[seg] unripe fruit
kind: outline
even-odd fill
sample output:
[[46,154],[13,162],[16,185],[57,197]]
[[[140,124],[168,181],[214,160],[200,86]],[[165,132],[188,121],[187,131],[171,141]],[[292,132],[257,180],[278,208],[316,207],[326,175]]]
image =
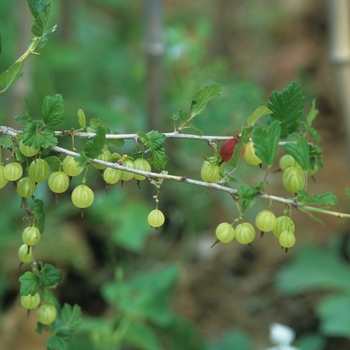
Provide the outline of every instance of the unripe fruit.
[[40,149],[41,148],[36,148],[32,146],[25,145],[22,140],[21,140],[19,144],[19,148],[22,154],[27,157],[32,157],[38,153]]
[[[122,171],[121,170],[121,175],[120,179],[123,181],[129,181],[134,178],[134,174],[130,172]],[[134,169],[135,167],[134,162],[132,160],[126,159],[123,163],[122,165],[126,167]]]
[[262,160],[258,157],[256,156],[253,142],[248,142],[245,146],[245,148],[244,157],[247,162],[248,163],[252,165],[257,165],[262,163]]
[[[224,162],[228,162],[231,158],[233,154],[235,146],[238,144],[240,138],[234,137],[233,138],[228,140],[223,143],[220,149],[220,153],[221,157]],[[244,144],[243,144],[241,152],[241,156],[243,156],[244,152]]]
[[[150,172],[151,170],[151,166],[147,160],[143,158],[139,158],[134,161],[135,169],[147,172]],[[140,181],[141,180],[145,180],[146,178],[146,177],[142,175],[134,174],[135,179]]]
[[18,255],[19,259],[22,263],[28,263],[32,262],[34,258],[33,255],[32,247],[29,246],[25,244],[24,244],[22,245],[21,245],[18,251]]
[[209,161],[204,161],[202,165],[201,172],[201,176],[202,180],[206,182],[213,183],[217,181],[220,177],[220,166],[211,164]]
[[[97,159],[102,161],[109,162],[111,158],[111,153],[107,147],[105,147],[102,151],[96,158]],[[105,170],[106,168],[106,166],[103,166],[98,164],[92,163],[92,166],[97,169],[100,170]]]
[[74,177],[79,175],[83,172],[84,168],[78,165],[78,162],[75,161],[74,157],[70,156],[66,156],[64,159],[62,164],[63,170],[68,176]]
[[237,241],[242,244],[248,244],[252,242],[254,240],[255,236],[255,230],[253,226],[251,224],[247,223],[241,223],[243,224],[239,224],[235,229],[236,233],[236,237],[235,235]]
[[4,174],[5,178],[9,181],[16,181],[19,179],[20,179],[23,174],[23,170],[22,166],[18,163],[17,162],[13,162],[8,164],[4,167]]
[[47,179],[50,173],[50,169],[48,163],[43,159],[38,159],[33,161],[30,165],[28,169],[28,177],[36,183],[43,182]]
[[120,179],[121,175],[121,170],[112,168],[106,168],[103,173],[103,177],[104,181],[108,184],[113,184],[117,183]]
[[305,187],[305,176],[303,172],[299,169],[295,167],[289,167],[284,171],[283,176],[283,184],[286,190],[292,193],[295,193],[299,191]]
[[288,230],[281,232],[281,233],[279,237],[279,242],[282,248],[290,248],[295,244],[296,240],[295,236],[291,231],[287,231]]
[[263,210],[256,216],[255,223],[258,229],[263,232],[269,232],[273,230],[275,228],[277,219],[275,215],[272,211],[268,210]]
[[165,221],[165,219],[164,215],[160,210],[156,209],[153,209],[149,214],[147,219],[148,223],[151,227],[157,228],[163,225]]
[[41,236],[39,229],[34,226],[30,226],[30,227],[25,228],[23,232],[22,233],[22,241],[29,246],[33,246],[37,244],[40,240]]
[[273,233],[275,237],[279,238],[280,234],[284,231],[289,231],[293,234],[295,230],[295,226],[293,221],[287,216],[281,216],[276,219],[276,225],[274,229],[273,228]]
[[215,233],[218,240],[223,243],[228,243],[232,241],[234,239],[235,235],[235,231],[231,224],[227,223],[224,222],[224,223],[219,224],[216,229]]
[[52,324],[55,320],[57,316],[57,311],[54,305],[50,304],[44,304],[40,306],[38,310],[37,315],[39,322],[45,325],[49,325]]
[[19,196],[23,198],[28,198],[34,195],[36,188],[36,183],[26,176],[18,181],[16,191]]
[[83,184],[81,184],[74,188],[74,189],[71,196],[72,201],[75,206],[82,209],[91,206],[94,201],[94,192],[87,186]]
[[280,158],[279,162],[279,166],[282,171],[283,171],[290,167],[294,167],[299,169],[302,170],[302,167],[296,161],[293,156],[290,155],[290,154],[286,154]]
[[4,172],[4,168],[6,168],[2,165],[0,165],[0,189],[1,189],[6,186],[7,182],[8,184],[8,179],[5,177]]
[[69,178],[67,174],[64,172],[61,171],[57,172],[53,172],[49,177],[48,181],[48,185],[51,191],[55,193],[62,193],[66,191],[68,189],[69,185]]
[[22,307],[28,310],[32,310],[36,308],[37,308],[40,303],[40,295],[37,293],[33,294],[35,295],[28,294],[27,296],[21,296],[21,300],[20,303]]

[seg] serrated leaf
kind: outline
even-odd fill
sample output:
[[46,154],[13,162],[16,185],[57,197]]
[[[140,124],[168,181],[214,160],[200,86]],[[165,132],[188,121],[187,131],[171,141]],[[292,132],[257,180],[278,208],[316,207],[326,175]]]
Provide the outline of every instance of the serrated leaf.
[[165,154],[165,150],[162,144],[166,141],[166,136],[158,131],[152,130],[146,134],[142,132],[138,132],[137,134],[143,144],[150,149],[151,153],[151,157],[149,158],[149,162],[155,166],[159,171],[164,169],[169,158]]
[[85,152],[81,151],[83,152],[80,152],[80,156],[75,157],[75,161],[77,162],[79,166],[84,168],[86,167],[89,160],[90,159],[86,156]]
[[0,147],[6,148],[10,148],[13,144],[12,141],[12,137],[9,135],[0,135]]
[[43,136],[42,135],[37,133],[37,124],[34,122],[27,122],[23,127],[23,132],[24,132],[22,140],[25,145],[31,146],[36,148],[40,148],[42,144],[43,140]]
[[41,13],[35,18],[34,23],[32,26],[31,31],[32,34],[37,37],[41,37],[44,34],[48,19],[48,17],[43,13]]
[[243,185],[238,188],[237,193],[240,198],[240,199],[244,200],[245,199],[253,199],[256,197],[257,193],[256,188],[252,187],[254,186],[247,185]]
[[57,25],[54,25],[52,28],[45,30],[42,36],[41,36],[39,44],[37,45],[37,49],[39,49],[45,46],[48,41],[48,39],[49,35],[53,33],[57,28]]
[[84,130],[85,130],[86,126],[86,117],[84,111],[81,109],[79,109],[77,114],[78,118],[78,121],[81,129]]
[[269,182],[265,180],[265,181],[258,183],[255,187],[255,188],[257,192],[262,190],[264,187],[268,186]]
[[20,293],[22,296],[26,296],[30,294],[33,295],[38,291],[39,283],[38,275],[37,277],[33,272],[28,271],[23,274],[19,279],[20,283]]
[[43,100],[41,108],[41,117],[45,125],[51,127],[55,126],[59,124],[65,119],[66,113],[63,106],[63,99],[61,95],[57,94],[53,96],[46,96]]
[[333,206],[337,204],[337,198],[333,193],[327,192],[319,195],[315,195],[311,197],[305,190],[302,190],[298,192],[297,198],[295,199],[303,205],[310,204],[316,204],[320,205],[324,207],[328,207]]
[[186,111],[182,109],[179,109],[177,110],[173,113],[172,118],[175,122],[176,121],[180,119],[180,120],[185,121],[188,119],[188,115]]
[[27,116],[25,115],[18,115],[14,117],[14,120],[17,122],[23,121],[27,121]]
[[101,153],[103,148],[105,144],[105,130],[102,126],[98,125],[97,125],[95,133],[97,134],[92,138],[93,139],[87,141],[85,145],[85,153],[88,158],[95,158]]
[[64,334],[57,332],[56,334],[47,338],[45,343],[47,348],[47,350],[67,350],[68,348],[68,343],[67,343],[71,338],[71,336],[64,333]]
[[50,1],[46,0],[27,0],[27,4],[32,15],[35,19],[38,15],[43,14],[47,14],[47,16],[50,12],[50,9],[51,5]]
[[201,89],[197,91],[193,97],[192,96],[191,111],[191,118],[201,113],[204,109],[210,99],[220,96],[221,89],[220,85],[213,83],[215,84],[208,85]]
[[[107,145],[111,147],[112,149],[116,148],[120,148],[120,147],[124,146],[125,143],[123,139],[106,139],[106,141]],[[116,135],[121,134],[118,131],[113,131],[110,133]]]
[[281,138],[284,139],[285,138],[296,130],[297,120],[302,114],[302,110],[305,104],[305,98],[302,94],[300,86],[297,82],[293,82],[285,88],[282,92],[273,91],[270,96],[270,102],[266,105],[273,113],[271,118],[278,120],[281,124]]
[[78,328],[82,321],[82,316],[81,307],[77,305],[72,306],[66,303],[65,303],[61,311],[61,319],[65,322],[65,326],[69,332],[75,332],[77,328]]
[[311,126],[313,121],[314,121],[317,116],[319,112],[316,108],[315,105],[316,105],[316,101],[317,100],[313,99],[311,108],[306,118],[306,121],[309,126]]
[[0,84],[3,88],[2,92],[6,91],[6,90],[20,78],[23,76],[23,72],[21,72],[21,70],[24,64],[24,62],[17,62],[10,66],[9,69],[4,72],[0,75]]
[[87,132],[90,132],[95,133],[97,129],[97,127],[102,127],[105,131],[107,134],[109,131],[108,129],[105,125],[102,120],[98,118],[93,118],[95,119],[91,119],[89,123],[91,125],[87,127]]
[[296,143],[286,143],[284,147],[287,153],[288,153],[293,156],[297,163],[302,167],[304,171],[308,171],[309,167],[310,157],[310,153],[309,146],[305,138],[301,137]]
[[40,284],[44,287],[52,287],[54,286],[61,281],[62,275],[61,271],[57,269],[52,265],[47,263],[45,263],[42,269],[37,274],[39,278]]
[[280,139],[281,128],[279,122],[275,119],[266,129],[256,124],[254,127],[252,139],[254,143],[255,151],[256,155],[266,164],[271,167],[274,161],[276,153]]
[[273,112],[266,106],[261,106],[257,108],[256,108],[254,112],[248,117],[247,122],[248,126],[253,126],[257,121],[257,120],[266,115],[272,114]]
[[41,145],[44,149],[47,148],[54,146],[58,144],[58,140],[57,139],[54,135],[54,131],[53,130],[45,129],[42,132],[41,137],[42,135],[42,143]]
[[45,158],[46,161],[49,165],[52,172],[58,172],[60,169],[61,163],[62,163],[58,156],[50,156]]

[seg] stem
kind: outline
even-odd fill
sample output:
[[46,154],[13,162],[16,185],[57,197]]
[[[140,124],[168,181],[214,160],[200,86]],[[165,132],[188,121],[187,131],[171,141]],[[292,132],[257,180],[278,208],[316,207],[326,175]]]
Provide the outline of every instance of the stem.
[[306,211],[315,212],[327,215],[335,216],[342,219],[345,218],[350,218],[350,214],[349,214],[338,212],[333,211],[325,209],[308,206],[303,206],[302,209]]

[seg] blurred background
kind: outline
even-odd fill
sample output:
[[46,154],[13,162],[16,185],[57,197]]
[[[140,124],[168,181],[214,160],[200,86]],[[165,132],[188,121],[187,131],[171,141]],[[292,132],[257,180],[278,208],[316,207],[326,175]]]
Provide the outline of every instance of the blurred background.
[[[334,217],[322,217],[326,225],[322,225],[300,212],[293,213],[296,229],[297,244],[286,254],[272,235],[255,239],[253,251],[236,243],[209,248],[215,239],[215,227],[223,221],[232,222],[238,215],[231,196],[178,183],[164,182],[159,206],[167,218],[158,240],[146,220],[149,211],[154,208],[154,187],[142,182],[140,190],[134,181],[110,187],[108,196],[98,171],[90,171],[88,183],[95,191],[95,202],[81,219],[79,210],[74,210],[68,194],[60,196],[58,205],[44,183],[35,194],[46,203],[46,228],[38,248],[39,259],[62,269],[64,277],[56,292],[61,303],[80,304],[85,320],[68,349],[150,349],[259,350],[274,346],[269,337],[269,326],[276,322],[291,327],[295,333],[294,346],[304,350],[341,350],[350,348],[350,268],[349,223]],[[272,90],[281,90],[294,80],[298,81],[307,99],[307,109],[314,97],[320,113],[314,124],[323,139],[325,168],[309,184],[310,194],[333,192],[338,198],[337,211],[350,212],[344,188],[350,187],[346,128],[328,53],[329,26],[326,1],[222,0],[172,1],[87,0],[83,1],[58,0],[53,2],[52,21],[58,28],[38,57],[30,57],[25,64],[25,75],[6,93],[0,96],[0,124],[19,127],[12,117],[25,112],[23,97],[27,98],[34,114],[39,113],[41,101],[46,95],[62,93],[68,117],[62,128],[79,128],[76,111],[82,107],[88,119],[101,118],[110,129],[124,134],[155,129],[165,133],[174,130],[171,115],[178,108],[189,110],[192,95],[206,84],[216,82],[222,86],[221,98],[213,100],[194,124],[207,135],[233,135],[256,107],[266,104]],[[1,190],[0,291],[0,348],[6,350],[45,350],[45,336],[34,334],[36,318],[19,307],[19,276],[29,267],[18,268],[17,252],[25,225],[19,199],[10,184]],[[2,37],[2,52],[0,71],[4,71],[26,50],[32,21],[24,0],[2,0],[0,4],[0,22]],[[167,168],[169,173],[199,179],[203,155],[209,156],[213,153],[204,141],[167,140],[165,145],[170,161]],[[263,179],[264,172],[243,162],[236,175],[240,183],[255,184]],[[268,192],[286,197],[279,174],[270,174]],[[253,223],[256,213],[268,206],[267,201],[257,200],[256,206],[245,215]],[[133,153],[135,145],[127,140],[118,153]],[[283,214],[283,206],[275,203],[274,213]],[[65,140],[64,146],[71,149],[71,140]]]

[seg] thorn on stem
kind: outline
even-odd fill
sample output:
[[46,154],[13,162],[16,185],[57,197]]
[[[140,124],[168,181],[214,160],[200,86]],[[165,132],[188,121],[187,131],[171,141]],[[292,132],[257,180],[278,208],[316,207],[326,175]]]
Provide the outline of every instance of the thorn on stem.
[[211,248],[213,248],[216,244],[220,243],[220,242],[217,238],[212,245]]

